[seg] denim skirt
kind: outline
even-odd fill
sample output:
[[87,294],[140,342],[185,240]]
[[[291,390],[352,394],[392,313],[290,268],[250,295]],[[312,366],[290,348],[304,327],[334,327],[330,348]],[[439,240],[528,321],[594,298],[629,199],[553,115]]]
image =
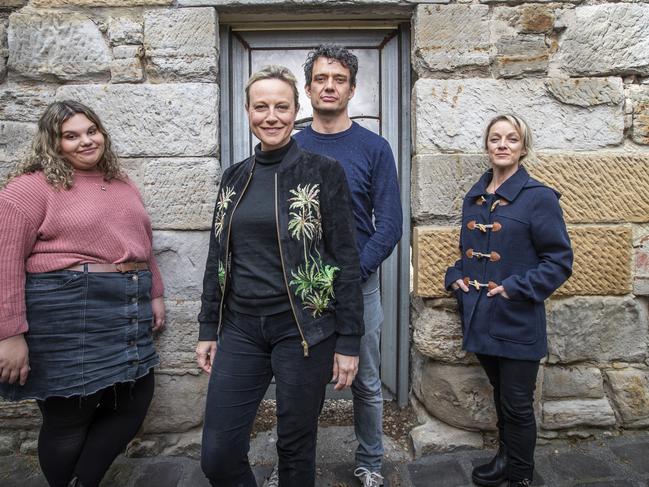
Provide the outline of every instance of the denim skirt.
[[0,396],[8,400],[45,399],[52,396],[65,397],[88,395],[118,383],[135,381],[159,363],[152,339],[152,315],[150,294],[152,279],[150,271],[122,273],[93,273],[63,270],[47,273],[27,274],[25,286],[28,331],[25,336],[29,351],[30,371],[25,385],[0,383]]

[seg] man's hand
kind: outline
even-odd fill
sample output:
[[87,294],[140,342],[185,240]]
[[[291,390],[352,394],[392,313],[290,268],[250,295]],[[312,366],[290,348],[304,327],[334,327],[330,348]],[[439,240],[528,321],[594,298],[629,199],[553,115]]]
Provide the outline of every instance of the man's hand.
[[23,334],[19,334],[0,341],[0,383],[7,383],[14,384],[17,380],[21,386],[25,384],[29,373],[29,358],[28,347],[25,341]]
[[165,322],[165,309],[164,298],[162,296],[152,299],[151,303],[153,318],[153,322],[152,331],[156,332],[161,330],[164,326]]
[[332,380],[337,382],[333,389],[338,390],[342,390],[351,386],[358,370],[359,356],[348,356],[336,353],[334,354],[333,375]]
[[197,362],[200,368],[204,371],[209,374],[211,373],[213,363],[216,355],[217,345],[217,341],[199,341],[196,350],[196,356]]

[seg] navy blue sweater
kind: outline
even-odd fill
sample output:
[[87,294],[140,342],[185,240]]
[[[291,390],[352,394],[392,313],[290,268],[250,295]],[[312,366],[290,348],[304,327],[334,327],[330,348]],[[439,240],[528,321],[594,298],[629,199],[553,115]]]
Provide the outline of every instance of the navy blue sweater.
[[364,282],[391,253],[401,237],[402,231],[402,213],[396,167],[390,146],[384,138],[353,122],[349,129],[333,134],[324,134],[316,132],[310,126],[293,136],[302,149],[328,156],[338,161],[344,169],[352,196],[353,211],[356,223],[356,234],[358,251],[360,256],[361,277]]

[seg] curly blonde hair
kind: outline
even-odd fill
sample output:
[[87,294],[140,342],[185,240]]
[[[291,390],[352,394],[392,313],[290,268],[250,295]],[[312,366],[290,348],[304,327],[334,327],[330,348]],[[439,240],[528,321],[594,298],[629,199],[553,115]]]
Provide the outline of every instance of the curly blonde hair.
[[79,102],[72,100],[65,100],[52,103],[48,106],[38,122],[38,131],[33,140],[29,156],[23,161],[17,164],[13,171],[7,177],[5,185],[12,179],[20,175],[38,171],[42,171],[47,183],[56,188],[70,189],[73,184],[73,166],[60,155],[61,125],[76,114],[83,114],[95,125],[104,138],[104,151],[96,167],[103,175],[105,180],[121,179],[125,176],[119,160],[112,147],[111,139],[96,113],[90,108]]

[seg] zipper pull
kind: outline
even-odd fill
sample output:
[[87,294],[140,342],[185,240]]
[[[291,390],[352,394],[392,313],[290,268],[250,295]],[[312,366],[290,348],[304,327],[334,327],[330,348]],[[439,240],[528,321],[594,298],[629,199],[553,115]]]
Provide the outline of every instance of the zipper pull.
[[309,357],[309,346],[306,340],[302,340],[301,345],[302,343],[304,358]]

